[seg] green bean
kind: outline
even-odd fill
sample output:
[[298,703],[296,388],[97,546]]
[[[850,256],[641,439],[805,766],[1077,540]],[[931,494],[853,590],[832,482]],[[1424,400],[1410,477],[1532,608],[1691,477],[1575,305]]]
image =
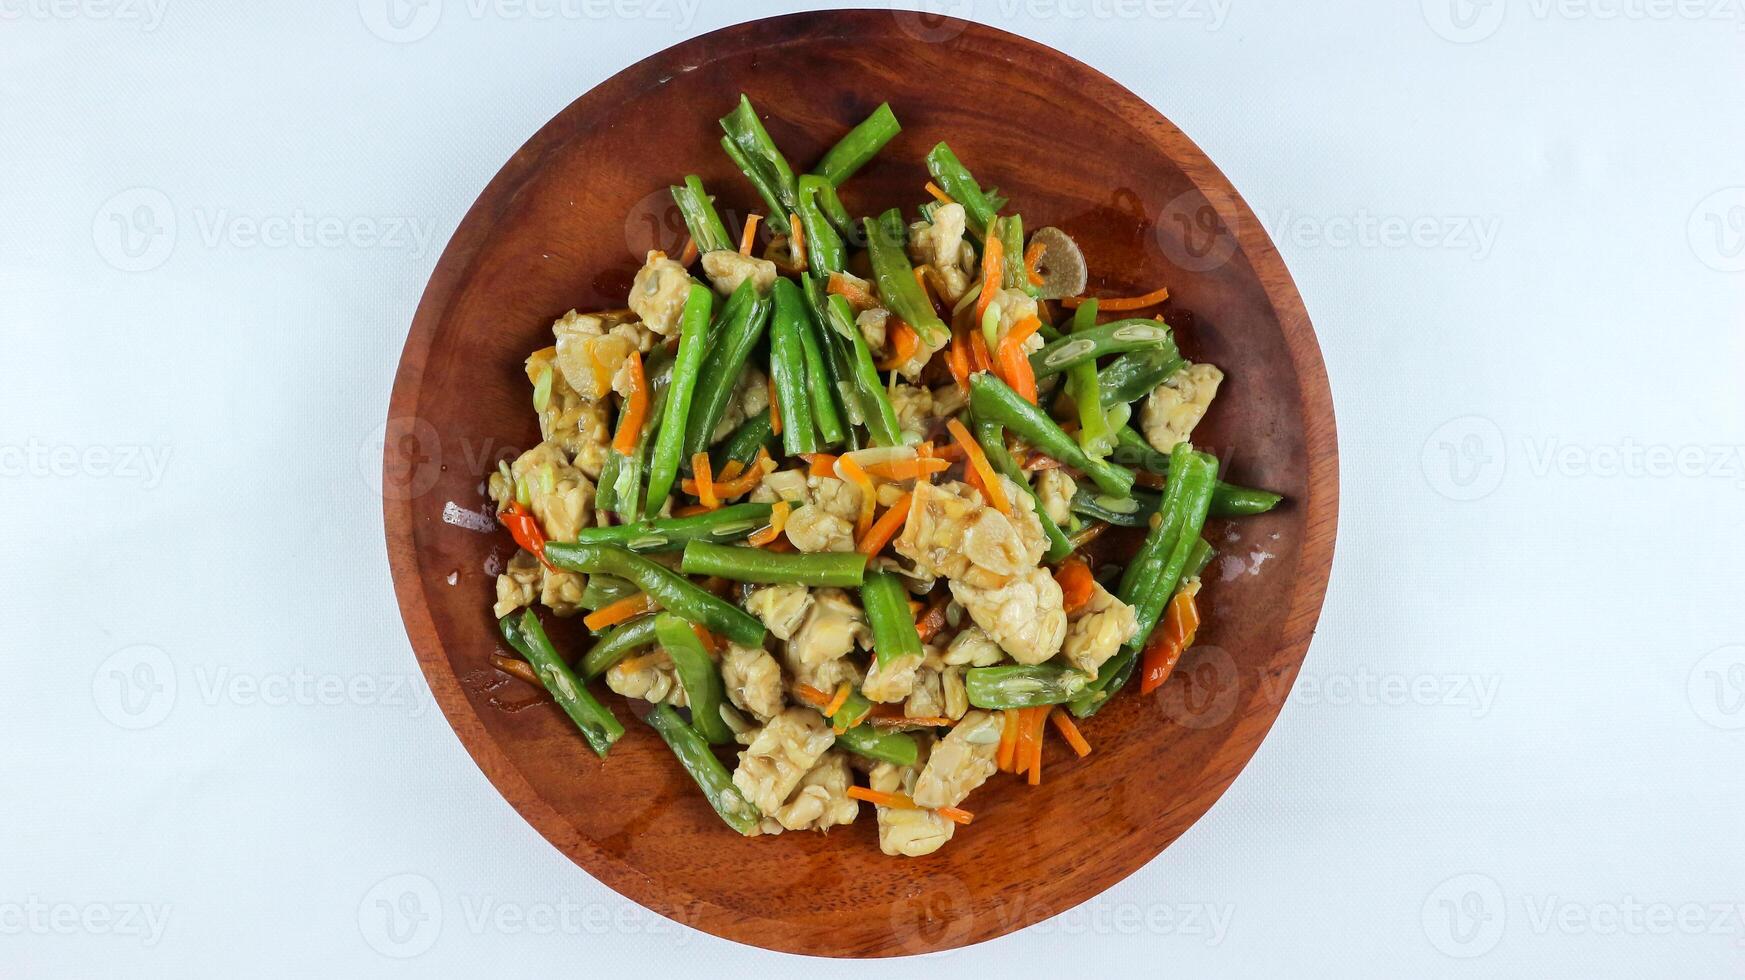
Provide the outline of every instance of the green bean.
[[996,210],[973,177],[961,163],[946,143],[940,142],[927,155],[927,165],[930,173],[940,188],[955,201],[964,206],[968,227],[979,237],[985,238],[988,226],[996,214]]
[[[757,292],[752,279],[748,278],[735,291],[735,299],[742,291],[749,297],[740,304],[738,317],[725,318],[711,335],[690,411],[685,419],[684,458],[688,460],[709,446],[712,433],[722,417],[748,357],[766,327],[774,303],[768,295]],[[734,308],[734,298],[729,298],[727,309]]]
[[723,821],[743,835],[750,836],[756,834],[762,819],[760,811],[744,797],[733,783],[731,774],[711,750],[706,740],[694,729],[687,725],[670,705],[660,704],[644,718],[665,741]]
[[1033,371],[1039,379],[1085,362],[1094,363],[1103,356],[1131,351],[1175,346],[1170,330],[1155,320],[1132,318],[1119,320],[1083,330],[1076,328],[1074,334],[1050,343],[1029,356]]
[[655,642],[655,616],[642,616],[614,627],[605,634],[583,655],[580,665],[580,675],[585,679],[591,681],[599,677],[634,650]]
[[869,260],[880,299],[893,314],[914,329],[929,350],[937,350],[950,340],[950,330],[938,316],[914,275],[914,270],[904,250],[905,227],[899,209],[891,208],[875,219],[864,219],[863,224],[867,235]]
[[919,745],[913,737],[905,733],[879,731],[876,726],[868,724],[847,729],[836,736],[836,745],[846,750],[870,759],[891,763],[898,766],[912,766],[918,761]]
[[1009,665],[969,668],[963,677],[969,703],[976,707],[996,710],[1028,708],[1069,702],[1083,691],[1091,679],[1085,674],[1065,667],[1043,665]]
[[1020,215],[1015,214],[998,219],[999,232],[1002,242],[1002,286],[1020,290],[1033,297],[1039,294],[1039,289],[1030,282],[1025,257],[1023,223]]
[[1183,580],[1198,578],[1207,566],[1214,554],[1212,546],[1202,536],[1195,541],[1183,573]]
[[808,314],[800,324],[799,334],[804,358],[807,391],[811,402],[813,419],[820,441],[826,448],[841,445],[846,435],[836,403],[836,391],[826,367],[824,356],[808,306]]
[[688,175],[683,186],[670,186],[669,190],[680,211],[689,232],[700,253],[733,248],[733,244],[710,199],[698,175]]
[[[671,381],[673,357],[665,351],[658,349],[648,355],[644,368],[650,394],[648,416],[638,434],[636,450],[628,456],[615,452],[606,453],[596,485],[595,509],[618,514],[622,520],[637,520],[640,516],[642,502],[641,484],[648,448],[659,427],[667,390]],[[623,412],[628,410],[627,404],[620,412],[621,425]]]
[[844,270],[846,262],[846,252],[842,238],[820,210],[819,191],[828,191],[831,187],[822,177],[808,175],[798,179],[797,213],[803,234],[809,269],[818,274]]
[[688,418],[704,360],[708,352],[709,323],[713,306],[713,290],[693,282],[690,286],[681,315],[680,341],[649,469],[648,489],[644,507],[646,513],[657,513],[671,490],[681,464]]
[[[1067,387],[1073,398],[1080,423],[1078,442],[1087,455],[1097,458],[1106,458],[1113,446],[1108,417],[1100,403],[1097,366],[1094,358],[1068,367]],[[1094,329],[1098,310],[1098,300],[1092,297],[1077,308],[1071,322],[1072,334],[1085,333]]]
[[760,621],[746,612],[692,583],[681,575],[642,556],[616,546],[547,542],[545,557],[560,567],[589,574],[603,573],[630,580],[658,602],[662,608],[747,646],[762,644],[765,631]]
[[[1268,512],[1284,499],[1280,494],[1233,484],[1218,480],[1213,492],[1210,516],[1219,517],[1251,516]],[[1170,455],[1154,450],[1143,437],[1129,427],[1123,426],[1117,433],[1118,442],[1112,457],[1115,462],[1167,476],[1169,470]],[[1155,506],[1141,509],[1145,517],[1156,510]],[[1135,491],[1135,499],[1142,499],[1142,495]]]
[[756,457],[759,449],[772,449],[777,445],[767,408],[749,418],[711,452],[712,471],[716,473],[721,473],[729,462],[736,461],[748,467]]
[[806,386],[806,363],[802,335],[809,330],[804,295],[791,279],[779,278],[773,288],[774,310],[770,327],[770,377],[782,423],[782,451],[790,456],[813,453],[819,450],[817,435],[813,421],[811,398]]
[[891,572],[875,571],[866,574],[861,589],[862,603],[871,632],[878,665],[883,669],[906,656],[919,656],[923,654],[922,644],[908,604],[907,592],[900,579]]
[[745,502],[726,506],[710,512],[684,517],[646,520],[624,525],[583,528],[574,539],[580,544],[608,544],[643,553],[680,551],[691,541],[730,541],[742,538],[768,523],[772,505],[768,503]]
[[1186,363],[1172,343],[1160,347],[1127,353],[1118,358],[1099,372],[1099,401],[1106,408],[1130,403],[1146,396],[1165,380],[1181,369]]
[[774,143],[747,97],[742,93],[739,103],[732,112],[720,119],[720,124],[726,135],[722,141],[723,147],[756,188],[771,210],[767,218],[772,228],[783,234],[789,233],[788,216],[797,210],[797,184],[794,171]]
[[853,688],[838,710],[829,716],[833,726],[839,735],[862,724],[870,715],[873,704],[862,692],[859,688]]
[[659,644],[671,659],[685,693],[694,728],[710,742],[716,744],[727,744],[734,741],[734,733],[722,717],[722,706],[727,698],[720,673],[689,623],[670,613],[662,612],[655,615],[655,632]]
[[577,604],[587,610],[596,610],[631,595],[639,591],[634,584],[611,576],[595,575],[587,577],[587,582]]
[[851,424],[865,424],[874,442],[882,446],[901,445],[901,431],[894,410],[879,379],[868,345],[856,324],[854,314],[844,297],[827,294],[821,277],[807,276],[806,295],[815,326],[829,353],[834,385]]
[[1117,496],[1128,496],[1135,478],[1132,471],[1091,457],[1044,412],[1018,395],[1008,386],[989,372],[980,372],[971,377],[970,407],[977,418],[1003,425],[1047,455],[1082,471],[1105,492]]
[[866,119],[856,126],[825,154],[813,171],[838,187],[867,163],[893,138],[899,133],[901,128],[888,103],[883,103]]
[[512,613],[499,620],[500,631],[507,642],[531,664],[542,685],[575,724],[596,754],[604,758],[611,746],[626,731],[610,710],[593,697],[554,648],[534,612],[528,608],[518,618]]
[[857,552],[783,553],[747,547],[720,545],[698,540],[686,544],[680,570],[689,575],[715,576],[741,582],[845,587],[861,585],[868,556]]
[[1047,513],[1039,496],[1029,482],[1022,469],[1006,449],[1002,427],[995,423],[971,417],[971,430],[993,468],[1018,485],[1035,502],[1034,511],[1050,545],[1042,560],[1049,563],[1058,562],[1072,552],[1072,545],[1058,525]]

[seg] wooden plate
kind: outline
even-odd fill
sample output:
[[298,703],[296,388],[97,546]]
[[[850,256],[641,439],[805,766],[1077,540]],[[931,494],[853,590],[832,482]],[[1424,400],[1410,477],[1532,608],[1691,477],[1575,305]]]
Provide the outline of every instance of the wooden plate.
[[[508,161],[465,217],[439,262],[414,318],[391,398],[384,463],[385,531],[401,613],[430,686],[464,745],[499,790],[542,834],[595,878],[654,911],[721,937],[778,950],[839,957],[932,952],[991,939],[1082,904],[1152,859],[1216,801],[1261,742],[1297,672],[1321,607],[1336,532],[1337,456],[1330,392],[1309,319],[1273,244],[1220,171],[1164,117],[1110,79],[1052,49],[982,25],[893,11],[841,11],[756,20],[688,41],[623,70],[566,108]],[[1208,534],[1222,552],[1203,594],[1209,624],[1168,685],[1149,698],[1129,691],[1085,726],[1095,753],[1081,761],[1051,738],[1039,789],[1000,775],[969,799],[977,819],[937,854],[914,860],[881,855],[871,812],[836,832],[744,840],[722,825],[656,736],[611,697],[630,731],[605,761],[596,759],[556,707],[493,669],[492,570],[513,551],[506,533],[478,531],[483,482],[498,460],[538,441],[522,359],[551,340],[550,322],[569,309],[620,307],[646,248],[679,252],[685,234],[665,187],[693,171],[718,195],[730,230],[762,203],[720,150],[717,120],[746,91],[795,166],[807,166],[882,100],[891,102],[905,131],[843,190],[855,214],[921,202],[925,151],[945,138],[976,175],[1008,195],[1030,229],[1058,225],[1085,247],[1095,293],[1118,295],[1168,284],[1174,295],[1165,311],[1189,355],[1222,365],[1229,380],[1195,440],[1226,458],[1228,478],[1285,492],[1291,502],[1263,518],[1213,524]],[[580,643],[580,623],[563,621],[555,639]]]

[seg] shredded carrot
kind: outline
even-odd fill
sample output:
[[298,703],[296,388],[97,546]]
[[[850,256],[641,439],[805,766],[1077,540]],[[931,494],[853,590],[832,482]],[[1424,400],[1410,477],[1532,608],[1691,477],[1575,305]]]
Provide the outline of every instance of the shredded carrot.
[[1030,458],[1024,462],[1022,469],[1031,472],[1060,468],[1063,464],[1058,460],[1040,453],[1032,453]]
[[964,452],[961,446],[954,442],[942,444],[933,448],[930,455],[935,458],[944,459],[950,461],[960,460],[964,458]]
[[874,717],[874,723],[885,727],[904,726],[937,727],[950,727],[956,723],[953,719],[942,716],[908,716],[899,714]]
[[1063,609],[1069,616],[1075,613],[1090,601],[1095,592],[1095,581],[1086,563],[1076,558],[1068,558],[1056,571],[1054,576],[1062,591],[1063,597]]
[[1018,714],[1014,709],[1007,709],[1002,712],[1002,723],[1001,734],[996,756],[997,767],[999,771],[1013,771],[1015,756]]
[[632,350],[629,357],[629,389],[619,427],[612,443],[613,449],[621,455],[629,456],[635,453],[638,441],[647,416],[650,402],[646,377],[639,352]]
[[1011,504],[1005,493],[1004,488],[982,450],[960,420],[953,418],[947,422],[947,427],[962,448],[971,465],[982,482],[982,487],[991,504],[1002,513],[1011,513]]
[[855,310],[865,310],[877,305],[875,298],[856,280],[840,272],[831,272],[826,287],[826,293],[843,296]]
[[1167,606],[1163,622],[1153,632],[1144,647],[1140,693],[1145,694],[1154,691],[1168,679],[1183,653],[1193,642],[1200,619],[1193,588],[1189,587],[1178,592]]
[[823,692],[811,686],[798,683],[794,685],[793,692],[799,699],[803,700],[816,707],[822,708],[830,702],[831,698]]
[[909,479],[924,479],[949,468],[950,462],[941,459],[917,458],[912,460],[898,460],[868,464],[864,469],[871,476],[890,481]]
[[1019,395],[1032,404],[1037,403],[1037,387],[1033,370],[1022,347],[1023,341],[1040,328],[1040,321],[1034,316],[1028,316],[1013,326],[999,346],[1000,375]]
[[838,457],[836,464],[837,468],[845,478],[859,488],[861,500],[860,513],[857,520],[856,531],[857,540],[865,537],[873,522],[876,492],[871,480],[862,467],[850,456]]
[[589,344],[590,365],[599,398],[604,398],[611,388],[612,370],[602,359],[599,354],[598,344]]
[[959,388],[964,392],[968,393],[970,368],[968,347],[964,337],[964,330],[958,329],[953,331],[946,357],[946,364]]
[[1030,743],[1033,736],[1033,729],[1031,723],[1032,708],[1016,709],[1016,725],[1015,744],[1013,761],[1015,773],[1022,775],[1029,768],[1032,753]]
[[[845,794],[851,798],[890,808],[911,809],[921,809],[907,794],[881,792],[858,786],[850,786]],[[960,825],[968,825],[973,819],[973,814],[956,807],[940,807],[933,811],[939,815]]]
[[1075,551],[1083,548],[1098,538],[1112,526],[1108,523],[1099,521],[1074,534],[1068,541]]
[[688,237],[679,260],[680,264],[688,267],[698,258],[699,250],[694,239]]
[[498,669],[537,687],[544,688],[532,666],[523,660],[507,657],[500,654],[492,654],[491,661]]
[[[1155,305],[1164,301],[1169,297],[1168,287],[1161,287],[1155,290],[1138,296],[1119,298],[1099,298],[1099,310],[1107,312],[1136,310]],[[1069,309],[1075,309],[1092,297],[1080,296],[1064,298],[1061,302]]]
[[596,631],[620,623],[658,608],[658,602],[651,596],[644,592],[638,592],[634,594],[606,605],[584,617],[583,622],[588,629]]
[[697,497],[701,506],[708,510],[715,510],[720,504],[715,492],[709,455],[706,451],[695,453],[692,459],[692,467],[695,479]]
[[852,692],[853,686],[850,682],[844,681],[839,686],[834,695],[822,710],[825,715],[832,716],[844,705]]
[[805,241],[802,226],[796,214],[790,212],[791,242],[791,247],[799,257],[798,266],[800,270],[805,270],[808,265],[807,255],[805,249]]
[[709,630],[700,624],[692,624],[692,630],[708,655],[713,659],[719,659],[721,647],[720,640]]
[[[717,501],[731,499],[747,493],[756,487],[768,473],[775,469],[776,465],[768,456],[767,450],[761,446],[752,466],[748,468],[736,460],[730,460],[719,476],[712,479],[713,490]],[[681,482],[681,489],[684,493],[700,497],[701,485],[696,479],[686,479]]]
[[857,550],[870,557],[879,553],[898,532],[907,519],[913,494],[905,493],[858,539]]
[[1030,757],[1028,769],[1028,784],[1034,786],[1041,783],[1043,745],[1047,715],[1051,712],[1049,705],[1031,709],[1030,723],[1033,727],[1034,733],[1030,740]]
[[782,433],[782,421],[773,376],[767,379],[769,404],[768,409],[771,434],[779,437]]
[[1024,263],[1027,278],[1030,284],[1038,286],[1042,285],[1044,281],[1039,272],[1040,259],[1046,250],[1046,245],[1041,242],[1032,242],[1025,252]]
[[931,181],[929,181],[925,184],[925,188],[928,193],[942,204],[948,204],[955,203],[953,198]]
[[772,543],[783,533],[790,508],[787,501],[779,501],[772,506],[769,524],[748,536],[747,541],[755,547],[763,547]]
[[934,309],[937,314],[939,307],[934,297],[925,272],[930,266],[924,264],[914,267],[913,273],[919,287],[930,308]]
[[1092,749],[1072,720],[1068,712],[1062,708],[1056,707],[1050,712],[1049,719],[1074,751],[1081,759],[1091,753]]
[[945,612],[950,600],[949,594],[943,593],[934,598],[917,622],[917,631],[923,643],[929,642],[944,626],[946,622]]
[[743,255],[750,255],[755,241],[756,229],[761,217],[758,213],[752,213],[748,216],[743,229],[739,245],[739,253]]
[[972,367],[972,373],[990,371],[993,366],[985,337],[979,328],[972,326],[969,331]]
[[834,469],[838,458],[835,454],[819,452],[807,455],[809,465],[809,477],[835,476]]
[[711,508],[698,504],[694,505],[688,505],[675,509],[673,513],[673,517],[683,517],[694,516],[710,512]]
[[921,345],[918,333],[905,322],[895,318],[887,334],[892,347],[892,356],[876,366],[881,370],[895,370],[907,362]]
[[998,235],[990,235],[984,244],[982,266],[982,282],[981,291],[975,305],[974,322],[973,326],[978,326],[995,295],[1000,290],[1002,280],[1003,246]]
[[657,649],[652,652],[624,660],[617,665],[617,669],[627,673],[633,673],[651,664],[670,659],[663,649]]

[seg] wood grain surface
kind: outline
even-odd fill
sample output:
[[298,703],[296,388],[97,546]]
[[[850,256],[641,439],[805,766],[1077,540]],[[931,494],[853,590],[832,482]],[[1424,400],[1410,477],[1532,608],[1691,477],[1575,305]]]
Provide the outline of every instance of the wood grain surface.
[[[1217,167],[1158,112],[1100,73],[1054,50],[989,27],[889,10],[800,14],[738,25],[676,45],[617,74],[567,107],[510,159],[472,207],[442,255],[413,320],[391,396],[384,463],[385,530],[395,587],[410,640],[437,700],[475,762],[530,824],[591,875],[649,909],[720,937],[778,950],[829,956],[879,956],[929,952],[989,940],[1088,901],[1156,856],[1219,798],[1267,734],[1302,661],[1323,602],[1337,519],[1337,448],[1328,382],[1307,313],[1272,242]],[[550,700],[493,669],[492,567],[514,551],[507,534],[472,531],[444,519],[445,507],[481,513],[488,472],[538,439],[522,359],[551,340],[550,321],[570,309],[619,307],[647,248],[678,252],[686,236],[665,187],[694,171],[716,195],[730,231],[762,203],[719,148],[717,118],[745,91],[796,168],[806,167],[881,101],[891,102],[904,132],[843,189],[855,214],[923,201],[924,153],[943,138],[983,183],[997,185],[1031,229],[1055,224],[1081,242],[1091,267],[1091,292],[1118,295],[1168,284],[1173,297],[1164,310],[1188,356],[1221,365],[1229,377],[1195,441],[1224,459],[1227,479],[1285,492],[1290,501],[1265,517],[1210,523],[1207,536],[1223,555],[1208,572],[1201,637],[1164,689],[1141,699],[1134,685],[1084,727],[1095,753],[1081,761],[1051,738],[1038,789],[1000,773],[967,801],[977,818],[937,854],[912,860],[881,855],[870,806],[852,827],[745,840],[723,826],[657,737],[614,694],[606,697],[631,730],[604,761],[596,758]],[[580,622],[548,619],[558,644],[581,642]]]

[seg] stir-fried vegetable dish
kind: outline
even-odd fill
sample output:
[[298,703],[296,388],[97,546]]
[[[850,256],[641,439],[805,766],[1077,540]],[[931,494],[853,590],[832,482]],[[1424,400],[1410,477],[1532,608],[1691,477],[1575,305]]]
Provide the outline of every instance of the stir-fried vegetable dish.
[[[1199,576],[1214,551],[1202,535],[1206,519],[1265,513],[1280,497],[1220,481],[1217,460],[1190,442],[1225,378],[1217,367],[1187,359],[1158,311],[1167,290],[1126,297],[1087,297],[1087,258],[1061,229],[1026,231],[1020,214],[941,143],[928,152],[913,221],[899,208],[852,217],[838,189],[901,131],[892,109],[882,105],[802,175],[779,150],[747,98],[722,119],[722,144],[765,206],[731,235],[701,179],[691,175],[670,189],[690,234],[682,254],[648,253],[622,309],[565,313],[525,364],[542,441],[492,474],[487,489],[519,550],[496,581],[495,616],[512,655],[492,658],[499,668],[543,688],[602,757],[626,731],[618,713],[589,688],[596,682],[637,706],[727,825],[745,836],[830,828],[853,822],[872,803],[880,848],[889,855],[927,855],[972,822],[968,797],[998,772],[1041,783],[1045,741],[1083,759],[1093,748],[1078,726],[1135,679],[1140,697],[1163,685],[1199,628]],[[535,608],[580,620],[593,639],[575,650],[554,646]],[[1092,543],[1113,526],[1141,542],[1125,564],[1110,564]]]

